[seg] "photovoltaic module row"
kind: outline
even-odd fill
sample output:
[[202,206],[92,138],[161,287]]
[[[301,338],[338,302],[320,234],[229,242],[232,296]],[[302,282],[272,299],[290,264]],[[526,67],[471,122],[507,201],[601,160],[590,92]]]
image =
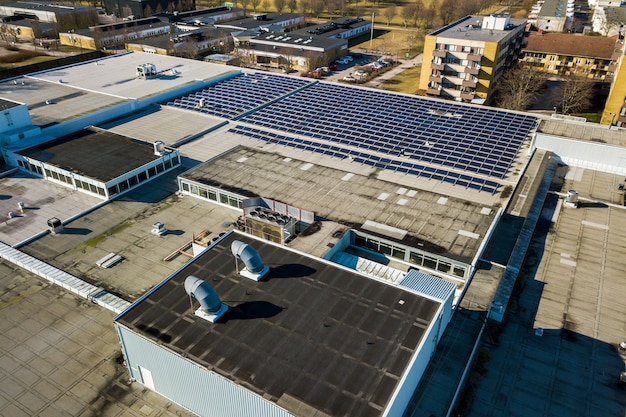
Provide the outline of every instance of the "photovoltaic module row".
[[224,118],[233,118],[259,106],[276,99],[283,95],[309,84],[311,83],[305,80],[264,73],[244,73],[244,74],[225,80],[203,89],[178,98],[165,104]]
[[532,116],[446,102],[337,85],[317,83],[242,118],[245,122],[334,143],[344,144],[385,153],[394,156],[403,155],[419,161],[437,164],[499,178],[505,177],[524,140],[537,123],[537,119]]
[[495,182],[446,170],[421,165],[407,161],[401,161],[385,158],[324,143],[319,143],[302,139],[290,137],[245,126],[237,126],[229,129],[229,132],[268,142],[313,152],[321,153],[333,157],[342,159],[350,157],[353,162],[360,163],[374,167],[417,176],[422,178],[440,181],[493,194],[497,191],[499,184]]

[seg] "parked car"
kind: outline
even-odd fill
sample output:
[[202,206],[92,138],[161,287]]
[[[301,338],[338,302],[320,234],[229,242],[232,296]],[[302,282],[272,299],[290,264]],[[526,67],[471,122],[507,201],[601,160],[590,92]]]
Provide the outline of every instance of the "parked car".
[[360,80],[368,76],[369,75],[367,72],[358,70],[353,73],[354,78]]
[[315,70],[319,72],[323,75],[328,75],[330,72],[330,68],[328,67],[320,67]]
[[333,71],[337,71],[338,70],[338,66],[336,62],[332,62],[329,66],[329,69]]
[[347,55],[343,58],[345,59],[349,62],[352,62],[353,61],[353,57],[349,55]]
[[344,65],[349,63],[349,59],[348,61],[345,57],[341,58],[340,58],[335,61],[337,64],[341,64]]
[[346,75],[348,76],[343,77],[343,80],[349,82],[356,82],[357,80],[358,79],[351,75]]

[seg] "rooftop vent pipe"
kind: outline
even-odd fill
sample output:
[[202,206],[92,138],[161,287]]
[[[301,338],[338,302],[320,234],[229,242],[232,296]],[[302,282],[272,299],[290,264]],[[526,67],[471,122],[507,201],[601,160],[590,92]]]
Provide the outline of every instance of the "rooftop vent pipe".
[[198,316],[214,323],[228,308],[228,306],[222,303],[220,299],[211,285],[205,281],[192,275],[186,278],[184,285],[185,291],[190,297],[190,302],[192,296],[197,299],[201,306],[201,307],[194,312]]
[[[269,267],[263,263],[257,251],[250,245],[240,241],[236,240],[231,243],[231,251],[235,258],[237,272],[243,276],[258,281],[269,271]],[[240,259],[245,263],[245,268],[239,271],[238,263],[238,259]]]

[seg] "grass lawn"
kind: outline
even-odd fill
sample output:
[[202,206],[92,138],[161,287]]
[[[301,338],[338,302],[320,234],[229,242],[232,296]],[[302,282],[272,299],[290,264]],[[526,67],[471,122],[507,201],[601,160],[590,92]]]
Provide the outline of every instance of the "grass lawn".
[[383,89],[390,91],[415,94],[418,89],[421,67],[422,66],[416,66],[399,73],[398,75],[382,84]]
[[586,118],[588,122],[599,123],[601,118],[602,113],[592,112],[590,113],[577,113],[573,114],[573,116]]
[[29,65],[36,64],[42,62],[58,59],[58,57],[54,56],[36,56],[31,58],[30,58],[20,62],[14,63],[0,63],[0,69],[9,69]]
[[394,30],[386,31],[376,30],[374,33],[374,39],[365,41],[353,46],[353,48],[360,48],[366,50],[374,50],[389,55],[395,59],[400,58],[405,58],[408,52],[410,59],[423,52],[423,37],[419,36],[416,30],[406,31],[408,30]]

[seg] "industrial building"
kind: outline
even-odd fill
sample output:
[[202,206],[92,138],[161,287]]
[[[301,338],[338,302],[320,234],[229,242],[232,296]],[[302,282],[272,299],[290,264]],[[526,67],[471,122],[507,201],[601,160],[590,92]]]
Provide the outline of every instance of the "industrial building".
[[[12,153],[8,150],[9,163],[14,164],[48,180],[65,186],[108,199],[142,184],[181,165],[179,151],[165,146],[161,141],[151,144],[137,141],[108,132],[90,128],[32,147]],[[125,155],[124,159],[119,157]]]
[[[352,271],[281,246],[232,232],[152,290],[116,318],[115,322],[131,377],[199,415],[262,416],[401,416],[450,318],[454,284],[433,278],[424,280],[421,274],[415,273],[396,286],[362,276]],[[219,299],[217,309],[226,311],[214,322],[206,319],[206,292],[213,290]],[[263,263],[269,271],[259,280],[251,279],[244,274],[260,267],[254,259]],[[190,278],[199,281],[192,291],[188,287]],[[199,313],[194,314],[198,300],[201,305]],[[238,244],[246,245],[239,252]]]
[[526,21],[522,19],[513,19],[508,15],[490,16],[467,16],[427,35],[424,44],[424,55],[419,87],[429,95],[466,102],[490,102],[496,81],[506,68],[516,62],[521,50]]
[[[194,258],[155,286],[114,319],[130,379],[201,415],[353,415],[402,416],[455,310],[472,284],[489,273],[493,283],[482,295],[494,321],[502,320],[538,215],[558,163],[623,174],[623,132],[615,129],[456,102],[341,85],[143,53],[128,53],[18,78],[0,84],[7,113],[0,124],[4,158],[24,174],[47,176],[63,184],[59,174],[91,184],[88,179],[99,179],[106,198],[110,187],[104,174],[90,173],[89,155],[80,161],[80,151],[97,138],[96,152],[110,149],[123,170],[148,169],[154,164],[173,169],[180,160],[190,169],[177,173],[178,197],[193,206],[218,207],[229,214],[228,224],[238,229],[217,235],[207,246],[193,245]],[[512,257],[484,268],[486,249],[500,226],[506,228],[511,218],[523,226],[510,237]],[[115,180],[118,194],[109,193],[113,200],[134,184],[122,169]],[[250,251],[234,241],[249,245],[266,267],[246,263]],[[156,151],[168,151],[170,167]],[[141,172],[133,171],[138,185]]]

